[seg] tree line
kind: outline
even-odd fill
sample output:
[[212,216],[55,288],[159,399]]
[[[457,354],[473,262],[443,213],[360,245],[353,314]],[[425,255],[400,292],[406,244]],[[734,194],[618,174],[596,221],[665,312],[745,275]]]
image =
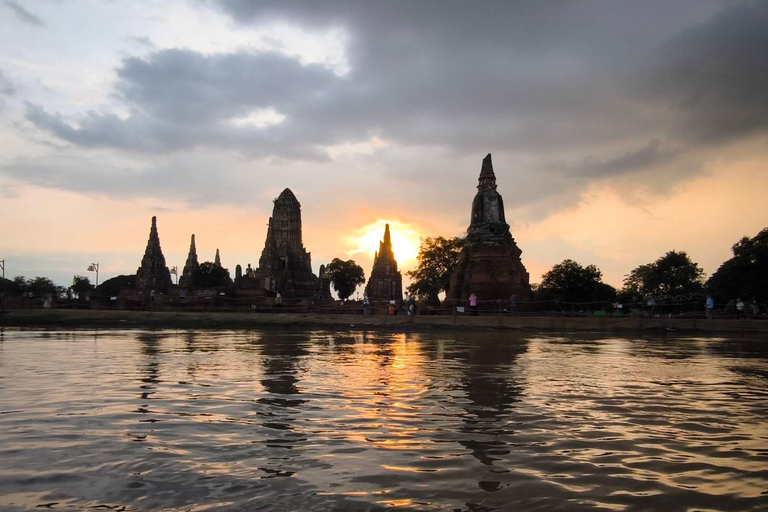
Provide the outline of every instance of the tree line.
[[[707,295],[712,296],[717,303],[724,304],[737,298],[762,304],[768,303],[768,227],[752,238],[744,237],[731,247],[733,256],[725,262],[706,280],[704,270],[684,251],[669,251],[655,260],[632,269],[624,278],[622,288],[618,289],[602,281],[602,272],[594,265],[583,265],[569,258],[555,265],[543,275],[540,283],[532,286],[536,302],[548,302],[567,305],[584,305],[617,302],[628,304],[649,304],[680,309],[693,304],[700,306]],[[412,280],[407,290],[421,300],[438,301],[438,295],[449,291],[450,277],[462,251],[464,239],[460,237],[447,238],[437,237],[424,239],[420,249],[417,268],[407,273]]]
[[[682,308],[687,305],[701,304],[705,295],[711,295],[719,305],[740,298],[745,301],[768,305],[768,227],[752,238],[745,236],[732,246],[733,256],[725,262],[707,280],[702,268],[684,251],[669,251],[654,261],[637,266],[625,276],[622,288],[617,289],[602,281],[602,271],[594,265],[584,265],[566,258],[543,275],[540,283],[532,286],[536,302],[558,304],[565,306],[599,304],[616,301],[628,304],[647,304],[651,299],[655,305],[671,308]],[[439,295],[449,291],[451,275],[463,248],[464,237],[436,237],[423,240],[419,251],[417,268],[406,273],[413,280],[406,290],[421,301],[439,301]],[[332,285],[341,299],[345,300],[353,294],[357,286],[365,283],[365,271],[353,261],[334,258],[326,269]],[[67,296],[69,289],[56,285],[47,277],[28,278],[17,276],[11,280],[5,280],[3,284],[4,293],[8,295],[44,297]],[[103,296],[117,296],[122,289],[133,287],[135,275],[123,275],[104,281],[96,290],[87,276],[75,275],[69,290],[81,298],[94,293]],[[232,282],[228,271],[210,262],[204,262],[196,269],[195,281],[202,287],[223,286]]]

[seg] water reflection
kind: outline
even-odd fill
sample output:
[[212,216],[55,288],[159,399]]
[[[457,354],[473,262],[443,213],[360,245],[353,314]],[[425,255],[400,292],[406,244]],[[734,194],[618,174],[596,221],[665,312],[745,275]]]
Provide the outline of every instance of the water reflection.
[[[473,456],[483,464],[489,466],[509,452],[507,444],[514,432],[509,420],[509,415],[514,403],[519,401],[523,391],[519,369],[514,364],[519,356],[527,351],[527,341],[500,335],[496,339],[486,340],[483,344],[470,347],[460,356],[464,363],[461,380],[461,384],[470,402],[465,407],[466,413],[463,417],[463,425],[460,431],[471,434],[470,438],[459,442],[471,451]],[[481,482],[481,486],[493,486]]]
[[0,330],[0,509],[21,510],[43,506],[54,509],[190,510],[194,509],[339,510],[699,510],[768,510],[768,409],[768,352],[762,340],[679,337],[620,338],[595,334],[574,337],[502,332],[455,333],[309,332],[189,332],[153,331],[47,332]]
[[297,385],[300,380],[300,375],[303,371],[300,367],[300,359],[308,354],[305,346],[309,341],[308,335],[296,335],[288,337],[273,333],[264,333],[260,338],[259,343],[263,357],[262,363],[263,369],[261,383],[268,395],[259,399],[259,402],[280,407],[297,407],[304,403],[304,399],[293,397],[300,393]]

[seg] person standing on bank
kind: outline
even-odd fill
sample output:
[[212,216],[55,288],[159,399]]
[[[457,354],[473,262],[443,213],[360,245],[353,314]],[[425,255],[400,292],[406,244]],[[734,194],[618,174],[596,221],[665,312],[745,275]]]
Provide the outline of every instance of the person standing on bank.
[[737,318],[746,318],[745,311],[745,305],[744,301],[740,298],[737,298],[736,307],[737,314]]
[[713,318],[714,303],[714,299],[711,295],[707,295],[706,302],[706,318],[710,320]]
[[519,305],[518,299],[516,294],[512,294],[510,298],[510,314],[513,315],[517,312]]
[[469,296],[469,300],[470,312],[471,316],[477,316],[477,297],[475,293],[474,292]]

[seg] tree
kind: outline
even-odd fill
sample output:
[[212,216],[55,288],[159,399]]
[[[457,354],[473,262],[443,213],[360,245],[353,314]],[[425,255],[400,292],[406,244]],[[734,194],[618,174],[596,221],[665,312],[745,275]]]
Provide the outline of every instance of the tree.
[[465,239],[461,237],[446,238],[440,236],[435,238],[426,238],[421,244],[418,256],[418,267],[406,274],[412,279],[412,283],[407,287],[408,292],[422,300],[437,300],[439,293],[449,291],[451,275],[459,259]]
[[641,301],[653,297],[657,303],[680,304],[699,301],[703,295],[703,281],[704,273],[703,269],[690,259],[685,251],[670,251],[652,263],[641,265],[632,270],[624,279],[624,289],[622,293],[636,301]]
[[39,277],[39,276],[26,282],[27,287],[27,291],[31,293],[35,296],[44,296],[50,294],[55,297],[59,291],[59,289],[52,280],[46,277]]
[[354,293],[357,286],[365,283],[365,279],[364,270],[352,260],[344,261],[338,258],[334,258],[330,264],[325,268],[329,275],[331,283],[338,294],[340,299],[345,300]]
[[196,287],[205,288],[210,288],[230,285],[232,281],[228,270],[225,268],[212,262],[203,262],[193,270],[193,282]]
[[119,295],[120,292],[125,289],[133,288],[135,282],[136,274],[130,275],[120,275],[100,283],[97,290],[100,295],[110,297]]
[[28,288],[27,281],[24,276],[15,276],[11,282],[11,286],[7,292],[16,295],[22,295],[26,293]]
[[82,298],[91,293],[95,288],[90,282],[89,278],[85,276],[75,275],[73,278],[72,287],[71,285],[72,291]]
[[706,283],[706,288],[718,298],[725,301],[739,297],[748,300],[755,300],[762,304],[768,302],[768,228],[764,228],[754,238],[744,237],[732,246],[732,251],[734,256],[722,264]]
[[575,303],[582,302],[595,302],[615,299],[615,288],[602,282],[602,273],[594,264],[584,267],[571,259],[567,259],[562,262],[553,266],[551,270],[542,276],[542,281],[538,289],[539,298]]

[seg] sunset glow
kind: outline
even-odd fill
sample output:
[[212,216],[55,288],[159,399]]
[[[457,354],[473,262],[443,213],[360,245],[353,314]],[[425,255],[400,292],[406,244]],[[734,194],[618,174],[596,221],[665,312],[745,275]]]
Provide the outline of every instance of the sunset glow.
[[372,256],[379,248],[379,244],[383,237],[386,223],[390,225],[390,232],[394,254],[400,268],[413,267],[418,254],[420,243],[420,236],[413,226],[396,221],[382,219],[359,229],[350,239],[350,245],[354,248],[349,252],[353,259],[356,254],[366,254]]

